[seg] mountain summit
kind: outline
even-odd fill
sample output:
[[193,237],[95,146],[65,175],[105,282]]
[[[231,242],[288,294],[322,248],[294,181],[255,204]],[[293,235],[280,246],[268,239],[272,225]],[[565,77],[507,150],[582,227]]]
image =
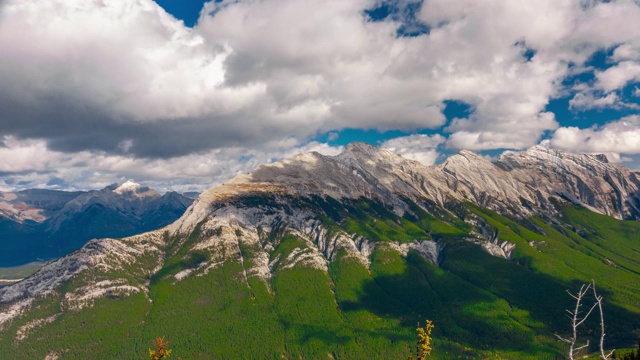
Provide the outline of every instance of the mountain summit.
[[[607,295],[608,336],[613,345],[632,345],[634,324],[640,323],[640,246],[637,235],[640,231],[639,175],[600,156],[570,154],[537,146],[521,153],[508,152],[494,162],[465,150],[436,166],[425,166],[378,147],[354,142],[336,157],[310,152],[264,166],[202,193],[178,220],[162,229],[122,239],[95,239],[76,252],[50,264],[26,280],[0,290],[0,344],[7,353],[34,357],[61,354],[73,359],[104,354],[114,358],[130,357],[145,339],[166,334],[187,358],[225,357],[306,358],[325,357],[357,359],[402,357],[412,340],[416,321],[435,320],[441,356],[486,357],[495,354],[515,359],[552,357],[563,353],[551,334],[565,331],[564,309],[571,305],[564,290],[594,279]],[[62,328],[89,334],[106,334],[110,341],[90,336],[77,348],[68,342],[74,337]],[[107,322],[84,320],[99,319],[104,312],[114,313]]]
[[150,189],[150,188],[131,181],[127,181],[114,189],[113,192],[121,195],[127,193],[135,194],[143,196],[145,195],[149,196],[153,196],[157,194],[154,190]]
[[604,156],[568,153],[535,146],[524,152],[506,152],[496,163],[469,151],[462,151],[437,166],[425,166],[418,162],[406,159],[388,150],[363,143],[352,143],[338,156],[326,156],[313,152],[298,155],[290,159],[259,167],[249,174],[239,176],[223,185],[204,192],[188,212],[200,214],[192,218],[182,218],[172,228],[188,222],[191,228],[207,214],[205,210],[218,200],[247,193],[280,193],[309,196],[329,196],[335,199],[356,199],[363,197],[393,206],[394,212],[401,214],[408,209],[402,198],[430,200],[440,206],[453,202],[468,201],[510,216],[527,217],[536,214],[555,215],[557,211],[548,199],[555,197],[583,206],[595,212],[619,219],[640,220],[640,176],[620,165],[608,163]]

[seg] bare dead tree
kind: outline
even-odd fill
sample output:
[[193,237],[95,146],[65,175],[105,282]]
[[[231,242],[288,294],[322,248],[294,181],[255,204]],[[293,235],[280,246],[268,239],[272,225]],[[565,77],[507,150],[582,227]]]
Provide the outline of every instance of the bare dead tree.
[[595,281],[592,280],[592,284],[593,294],[595,298],[597,306],[599,307],[600,317],[601,332],[600,343],[600,352],[602,360],[607,360],[611,358],[615,350],[612,350],[607,356],[604,351],[604,339],[605,335],[604,318],[602,306],[602,302],[603,298],[597,294],[596,290]]
[[571,321],[572,331],[572,335],[568,338],[564,338],[555,333],[555,335],[558,339],[569,344],[569,351],[568,355],[570,360],[575,360],[575,353],[589,346],[589,341],[585,342],[587,343],[576,348],[577,336],[577,330],[579,326],[583,324],[598,304],[598,302],[595,303],[584,316],[581,316],[581,308],[583,299],[593,284],[583,284],[577,294],[573,294],[567,289],[567,293],[577,301],[573,311],[567,309],[568,316]]

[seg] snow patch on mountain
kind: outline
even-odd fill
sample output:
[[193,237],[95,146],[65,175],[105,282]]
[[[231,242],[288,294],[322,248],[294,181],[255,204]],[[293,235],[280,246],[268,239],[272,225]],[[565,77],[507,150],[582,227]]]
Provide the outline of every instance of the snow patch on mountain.
[[357,249],[361,255],[361,259],[363,259],[365,264],[367,268],[369,268],[370,262],[370,257],[373,252],[376,244],[362,236],[355,236],[353,239]]
[[126,182],[122,184],[115,189],[114,188],[113,192],[121,195],[125,193],[136,193],[141,187],[141,185],[137,183],[130,181],[126,181]]
[[44,360],[58,360],[60,358],[60,354],[57,352],[51,351],[53,352],[51,352],[45,356]]

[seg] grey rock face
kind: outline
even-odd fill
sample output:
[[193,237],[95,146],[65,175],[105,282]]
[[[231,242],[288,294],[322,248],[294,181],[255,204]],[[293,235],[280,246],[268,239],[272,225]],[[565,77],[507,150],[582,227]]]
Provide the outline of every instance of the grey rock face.
[[425,166],[420,163],[406,159],[387,150],[361,143],[353,143],[342,153],[334,157],[311,153],[301,154],[289,159],[260,167],[249,174],[239,176],[224,185],[205,191],[183,218],[173,226],[178,227],[195,219],[188,220],[192,212],[196,218],[202,217],[210,203],[226,197],[248,192],[277,192],[308,195],[326,195],[338,199],[343,198],[356,199],[362,197],[374,199],[393,206],[396,213],[401,214],[408,210],[401,198],[427,199],[441,206],[452,201],[468,201],[509,216],[525,217],[542,213],[553,215],[556,211],[549,199],[555,197],[587,207],[593,211],[620,219],[640,219],[640,176],[624,167],[603,161],[603,156],[566,153],[537,146],[521,153],[507,152],[495,163],[469,151],[462,151],[437,166]]
[[502,155],[496,165],[507,170],[512,177],[543,196],[555,195],[599,213],[611,216],[618,219],[629,219],[640,220],[640,178],[638,174],[620,165],[608,163],[605,156],[599,155],[574,154],[545,148],[541,146],[535,146],[527,151],[519,153],[506,153]]

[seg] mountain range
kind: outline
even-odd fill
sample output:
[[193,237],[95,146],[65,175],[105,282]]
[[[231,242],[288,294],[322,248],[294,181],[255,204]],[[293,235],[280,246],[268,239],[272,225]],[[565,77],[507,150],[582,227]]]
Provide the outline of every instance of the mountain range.
[[[620,165],[608,163],[606,156],[568,153],[537,146],[522,152],[507,152],[494,161],[465,150],[436,166],[425,166],[378,147],[353,142],[337,157],[310,152],[267,165],[202,193],[177,220],[164,228],[124,238],[91,240],[79,250],[49,264],[22,282],[0,289],[0,346],[11,359],[144,358],[152,338],[167,335],[178,358],[218,359],[259,358],[318,358],[339,359],[406,358],[415,343],[415,327],[428,319],[434,320],[434,358],[462,358],[553,359],[567,352],[553,334],[567,334],[571,330],[564,311],[576,305],[566,291],[574,292],[584,283],[594,281],[603,296],[608,348],[633,345],[640,330],[640,175]],[[586,322],[579,335],[597,345],[598,323],[596,318]],[[66,223],[52,218],[47,222],[52,230]]]
[[162,195],[147,187],[129,181],[120,185],[114,184],[100,190],[70,192],[40,189],[32,189],[15,192],[0,192],[0,236],[2,247],[0,254],[0,267],[20,265],[38,260],[50,260],[67,254],[77,249],[93,238],[116,237],[128,236],[163,227],[175,221],[194,200],[172,191]]

